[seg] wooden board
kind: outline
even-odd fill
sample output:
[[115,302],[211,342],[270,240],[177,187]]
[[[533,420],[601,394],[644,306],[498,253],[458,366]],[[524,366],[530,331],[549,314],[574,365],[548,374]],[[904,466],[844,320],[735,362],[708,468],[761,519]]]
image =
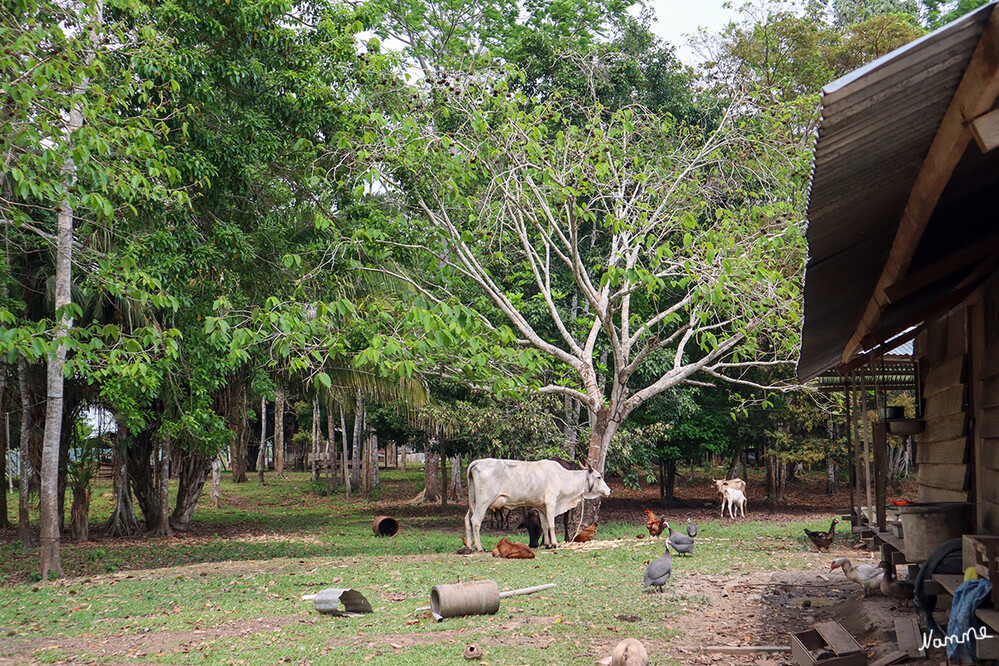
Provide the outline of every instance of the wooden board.
[[990,503],[999,504],[999,471],[990,469],[981,469],[980,473],[982,496],[983,500]]
[[965,384],[957,384],[945,389],[926,399],[926,405],[923,417],[928,419],[965,412],[966,388]]
[[896,635],[896,639],[899,649],[905,651],[910,658],[925,657],[925,650],[922,649],[922,638],[916,618],[911,616],[902,618],[897,618],[894,620]]
[[981,380],[985,380],[990,378],[999,377],[999,345],[994,344],[987,347],[983,353],[983,358],[979,375]]
[[985,439],[994,438],[999,438],[999,407],[992,407],[981,410],[978,420],[978,428],[979,436]]
[[953,439],[966,435],[968,418],[966,413],[960,413],[944,417],[927,420],[925,426],[923,433],[918,438],[919,443],[941,441]]
[[926,485],[936,488],[955,490],[966,490],[965,481],[967,470],[965,465],[930,464],[926,463],[919,465],[918,480],[920,485]]
[[840,624],[834,621],[815,623],[814,628],[825,641],[832,651],[839,656],[844,656],[862,652],[862,648],[852,635]]
[[985,532],[995,534],[999,533],[999,504],[987,502],[983,502],[977,507],[980,521],[980,529]]
[[968,501],[968,492],[964,490],[955,490],[924,485],[920,485],[917,498],[919,502],[964,502]]
[[966,308],[958,306],[948,316],[947,344],[946,359],[952,359],[967,352],[966,312]]
[[999,406],[999,377],[992,377],[982,381],[980,385],[979,396],[979,407],[992,407]]
[[967,462],[967,438],[958,438],[952,440],[932,442],[921,442],[917,448],[916,455],[916,463],[955,464],[963,464]]
[[964,383],[965,355],[960,355],[929,371],[923,391],[923,397],[927,398],[956,385]]
[[909,658],[908,653],[903,651],[895,651],[884,656],[876,661],[871,663],[870,666],[888,666],[899,662]]
[[994,469],[999,469],[999,439],[990,439],[982,442],[980,463],[983,468]]

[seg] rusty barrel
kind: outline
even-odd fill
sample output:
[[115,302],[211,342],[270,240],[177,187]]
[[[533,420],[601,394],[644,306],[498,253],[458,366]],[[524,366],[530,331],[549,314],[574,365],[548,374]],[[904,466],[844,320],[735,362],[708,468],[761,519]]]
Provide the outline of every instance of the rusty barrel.
[[373,531],[376,536],[394,537],[399,532],[399,523],[393,518],[386,516],[380,516],[375,518],[372,525]]
[[455,617],[468,615],[491,614],[497,613],[500,605],[500,594],[497,581],[488,580],[466,583],[444,584],[431,587],[431,611],[436,618]]

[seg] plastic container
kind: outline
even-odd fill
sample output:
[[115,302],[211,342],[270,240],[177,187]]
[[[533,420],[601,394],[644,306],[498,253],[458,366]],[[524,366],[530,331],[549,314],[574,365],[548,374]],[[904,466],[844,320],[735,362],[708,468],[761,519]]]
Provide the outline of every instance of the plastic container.
[[938,502],[936,503],[915,503],[896,507],[902,524],[906,560],[915,563],[922,562],[939,546],[944,542],[974,532],[973,523],[973,504],[966,502]]

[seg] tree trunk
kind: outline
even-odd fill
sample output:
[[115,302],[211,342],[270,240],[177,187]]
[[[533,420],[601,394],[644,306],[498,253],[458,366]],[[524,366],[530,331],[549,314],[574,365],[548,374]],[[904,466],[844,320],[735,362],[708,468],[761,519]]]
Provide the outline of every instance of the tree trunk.
[[672,459],[665,461],[665,490],[664,503],[667,508],[672,507],[674,497],[676,476],[680,460]]
[[157,467],[157,462],[154,455],[156,450],[153,444],[151,433],[149,429],[132,436],[132,444],[126,458],[126,466],[135,498],[144,519],[146,532],[153,532],[159,524],[159,494],[155,471]]
[[118,420],[118,431],[115,437],[115,444],[112,450],[113,493],[115,497],[115,507],[105,526],[105,535],[111,537],[128,537],[141,535],[142,531],[135,516],[131,496],[130,479],[125,460],[126,432],[123,420]]
[[767,499],[778,501],[786,501],[786,485],[787,467],[786,463],[780,460],[774,455],[769,455],[766,459],[766,487]]
[[369,449],[371,457],[370,467],[372,479],[371,484],[373,488],[377,488],[380,484],[380,476],[379,453],[380,447],[377,435],[376,433],[372,433],[370,437],[370,444]]
[[311,478],[313,483],[318,482],[319,459],[320,450],[319,441],[319,434],[320,430],[319,423],[320,416],[318,398],[313,398],[313,409],[311,427],[311,445],[312,457],[311,470]]
[[234,483],[247,483],[247,454],[249,435],[247,431],[247,425],[248,421],[246,391],[241,373],[229,378],[228,393],[228,420],[231,428],[234,432],[234,437],[230,449],[230,461],[232,472],[232,479]]
[[[602,407],[597,412],[588,449],[587,462],[589,466],[603,474],[608,449],[611,441],[621,422],[610,418],[610,410]],[[597,499],[583,501],[583,513],[582,520],[578,521],[583,529],[599,521],[599,512],[601,500]]]
[[566,455],[569,460],[575,460],[580,428],[579,421],[580,417],[581,403],[571,396],[564,396],[564,416],[565,420],[564,433],[566,441]]
[[838,495],[837,470],[837,466],[832,457],[826,459],[827,467],[827,485],[826,494],[831,496],[832,495]]
[[22,411],[20,433],[19,456],[19,512],[18,535],[23,547],[34,547],[36,543],[31,529],[29,515],[29,496],[31,473],[29,466],[29,442],[31,430],[31,398],[29,385],[27,377],[27,364],[23,355],[18,357],[18,377]]
[[437,502],[441,496],[440,481],[440,457],[439,453],[429,451],[430,447],[428,444],[425,460],[425,487],[424,500],[428,502]]
[[221,465],[222,467],[221,455],[217,455],[212,462],[211,469],[212,473],[212,477],[210,501],[210,508],[217,509],[220,507],[221,492]]
[[369,490],[364,485],[366,476],[364,468],[366,459],[364,456],[362,436],[364,424],[364,418],[363,401],[358,393],[355,408],[352,441],[352,470],[351,472],[353,485],[361,489],[362,494],[366,494]]
[[256,463],[259,485],[265,485],[265,480],[264,469],[266,462],[267,407],[266,398],[262,396],[261,399],[260,422],[261,431],[260,442]]
[[742,455],[745,449],[745,444],[741,442],[738,443],[735,451],[729,463],[726,479],[732,479],[737,477],[739,463],[742,459]]
[[178,478],[178,490],[175,508],[170,518],[170,526],[177,531],[186,532],[190,530],[194,512],[201,495],[210,468],[212,464],[206,456],[190,451],[182,451],[177,466],[179,471]]
[[460,454],[451,457],[451,472],[449,488],[449,496],[452,501],[456,502],[460,501],[461,485],[461,458]]
[[70,534],[71,539],[75,542],[84,542],[89,540],[89,511],[91,500],[91,491],[89,487],[79,488],[73,487],[73,501],[71,511]]
[[444,441],[440,440],[440,447],[439,461],[440,467],[440,502],[442,507],[446,506],[448,497],[447,496],[448,481],[447,470],[447,459]]
[[342,402],[339,407],[341,426],[343,454],[341,463],[342,465],[343,477],[345,485],[346,495],[349,499],[352,489],[352,481],[350,477],[350,471],[348,467],[349,457],[348,448],[347,429],[344,408]]
[[[5,529],[11,526],[8,517],[7,488],[8,482],[8,464],[9,432],[9,413],[3,412],[4,417],[0,425],[0,529]],[[6,364],[0,361],[0,408],[5,404],[5,395],[7,383]]]
[[335,426],[333,404],[333,400],[328,401],[327,416],[327,436],[326,449],[329,455],[328,468],[328,492],[333,493],[338,489],[339,481],[339,468],[337,458],[337,449],[335,439]]
[[157,475],[158,501],[157,513],[158,518],[156,527],[149,533],[155,536],[174,536],[170,523],[169,494],[169,475],[171,455],[171,442],[169,438],[160,439],[160,458]]
[[276,389],[274,415],[274,452],[275,476],[278,478],[284,478],[285,455],[284,448],[284,425],[285,391],[283,386],[279,383]]

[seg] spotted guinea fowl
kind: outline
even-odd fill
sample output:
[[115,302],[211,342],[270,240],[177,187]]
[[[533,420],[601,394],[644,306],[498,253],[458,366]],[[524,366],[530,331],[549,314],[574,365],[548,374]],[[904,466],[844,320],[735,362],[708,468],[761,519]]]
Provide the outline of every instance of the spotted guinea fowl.
[[688,517],[687,521],[687,525],[686,530],[687,534],[691,537],[696,537],[698,532],[698,527],[696,523],[692,523]]
[[882,561],[880,565],[885,574],[880,583],[880,589],[884,595],[892,599],[905,602],[907,606],[909,600],[914,599],[914,583],[907,581],[899,581],[895,579],[895,567],[886,561]]
[[662,588],[668,581],[671,575],[672,569],[672,563],[669,551],[671,539],[667,538],[666,543],[666,551],[664,555],[651,562],[646,569],[644,575],[643,588],[647,588],[654,585],[661,594]]
[[694,550],[694,540],[691,536],[677,532],[670,527],[669,523],[664,521],[665,532],[668,531],[669,542],[678,554],[693,554]]
[[866,597],[870,591],[879,590],[884,573],[880,565],[866,564],[853,565],[848,558],[837,558],[831,562],[830,572],[837,568],[842,568],[844,573],[848,579],[861,585],[863,589],[863,596]]
[[828,551],[832,543],[835,536],[835,527],[839,520],[834,518],[827,532],[817,532],[804,528],[805,533],[819,552],[823,549]]

